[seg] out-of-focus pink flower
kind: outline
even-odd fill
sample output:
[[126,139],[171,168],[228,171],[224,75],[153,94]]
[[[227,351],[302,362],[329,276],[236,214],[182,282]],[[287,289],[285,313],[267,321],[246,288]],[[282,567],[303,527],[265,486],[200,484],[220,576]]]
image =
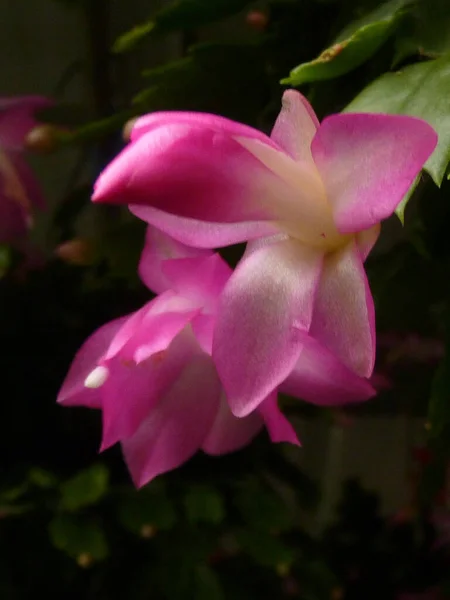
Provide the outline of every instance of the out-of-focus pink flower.
[[34,114],[37,110],[42,109],[51,105],[51,100],[38,96],[25,96],[14,98],[0,98],[0,242],[10,243],[22,237],[28,230],[32,223],[32,213],[34,208],[44,208],[45,204],[37,182],[30,168],[23,157],[26,137],[37,124]]
[[[77,354],[59,394],[58,401],[65,405],[79,405],[102,409],[103,415],[103,431],[102,450],[120,441],[128,465],[136,485],[143,485],[159,474],[177,467],[187,460],[200,448],[213,455],[234,451],[246,445],[265,425],[272,440],[299,443],[293,429],[277,407],[277,390],[270,393],[250,415],[239,419],[232,414],[211,357],[213,330],[220,295],[232,271],[219,255],[205,250],[193,250],[150,227],[139,267],[140,274],[145,284],[160,295],[135,313],[108,323],[95,332],[85,343]],[[304,400],[323,405],[363,400],[374,392],[368,382],[351,372],[313,339],[305,339],[305,356],[281,387],[282,391],[299,393]]]
[[392,214],[435,147],[438,138],[431,126],[417,118],[379,114],[336,114],[325,119],[320,125],[309,103],[297,92],[290,90],[284,93],[282,109],[270,137],[249,127],[214,115],[194,113],[153,113],[135,121],[129,146],[102,172],[95,186],[94,201],[128,204],[134,214],[183,242],[196,247],[213,248],[251,239],[245,254],[226,286],[221,299],[213,341],[213,358],[234,415],[248,416],[289,374],[304,354],[304,340],[310,335],[360,377],[371,377],[375,356],[374,306],[363,263],[378,237],[381,221]]

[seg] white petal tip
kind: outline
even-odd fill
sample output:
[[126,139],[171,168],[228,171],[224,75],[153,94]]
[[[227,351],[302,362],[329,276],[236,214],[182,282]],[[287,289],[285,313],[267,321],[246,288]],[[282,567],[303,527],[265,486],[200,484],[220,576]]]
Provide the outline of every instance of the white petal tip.
[[84,387],[91,389],[96,389],[102,386],[106,381],[109,375],[109,371],[106,367],[102,366],[98,366],[92,371],[90,373],[86,378],[84,382]]

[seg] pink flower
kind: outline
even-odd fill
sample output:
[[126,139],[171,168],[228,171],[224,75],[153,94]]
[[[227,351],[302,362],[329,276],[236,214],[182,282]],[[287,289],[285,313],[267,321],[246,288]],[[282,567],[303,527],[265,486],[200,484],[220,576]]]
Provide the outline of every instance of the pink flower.
[[0,98],[0,242],[9,243],[26,234],[32,223],[32,211],[34,207],[43,208],[45,205],[40,190],[32,172],[23,157],[27,135],[37,124],[34,115],[35,111],[46,107],[51,104],[50,100],[39,96],[26,96],[14,98]]
[[200,449],[211,455],[232,452],[248,444],[265,425],[273,442],[285,441],[298,444],[296,434],[278,408],[276,393],[271,394],[252,415],[242,419],[233,416],[229,409],[211,357],[212,331],[218,296],[230,274],[230,269],[219,255],[204,251],[194,251],[172,240],[155,230],[149,229],[146,246],[141,260],[140,271],[143,281],[161,294],[135,313],[108,323],[96,331],[85,343],[77,354],[59,394],[58,401],[66,405],[79,405],[103,409],[103,431],[102,450],[119,441],[136,486],[142,486],[159,474],[178,467]]
[[[186,247],[150,227],[139,267],[140,276],[146,284],[160,295],[135,313],[104,325],[88,339],[77,354],[59,394],[58,401],[66,405],[81,405],[103,410],[102,450],[119,441],[136,485],[143,485],[159,474],[177,467],[187,460],[199,449],[213,455],[231,452],[243,447],[265,426],[272,440],[299,443],[294,431],[278,408],[276,390],[268,395],[253,413],[243,418],[233,417],[211,357],[213,327],[220,295],[232,271],[218,254]],[[375,392],[368,382],[354,374],[312,339],[305,339],[304,357],[281,388],[285,392],[297,393],[306,400],[323,405],[364,400]]]
[[214,115],[191,113],[154,113],[136,120],[129,145],[103,172],[96,183],[94,200],[129,204],[133,213],[182,242],[204,248],[218,247],[246,240],[253,240],[222,294],[215,330],[212,355],[234,415],[247,416],[289,375],[304,351],[305,334],[310,335],[360,377],[371,377],[375,356],[374,306],[363,263],[379,235],[380,221],[392,214],[436,145],[437,135],[427,123],[417,118],[376,114],[336,114],[325,119],[320,125],[309,103],[298,93],[291,90],[284,93],[282,109],[270,138],[251,128]]

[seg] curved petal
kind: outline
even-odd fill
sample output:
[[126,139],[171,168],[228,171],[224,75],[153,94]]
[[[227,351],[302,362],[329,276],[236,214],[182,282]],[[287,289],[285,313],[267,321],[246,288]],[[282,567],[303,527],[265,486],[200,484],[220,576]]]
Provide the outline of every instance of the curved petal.
[[136,486],[141,487],[158,475],[176,468],[188,460],[202,445],[212,425],[218,410],[221,388],[213,363],[207,354],[194,358],[181,375],[133,436],[122,443],[124,457]]
[[371,293],[360,255],[355,244],[350,244],[326,257],[323,271],[317,294],[310,334],[333,353],[348,367],[364,378],[372,374],[375,358],[375,312]]
[[260,245],[245,256],[236,269],[223,292],[218,314],[213,342],[213,358],[225,389],[231,410],[238,417],[246,416],[256,408],[287,376],[297,361],[301,348],[297,328],[308,330],[310,325],[316,288],[322,264],[322,253],[285,238],[264,246]]
[[241,449],[250,443],[263,427],[263,419],[256,411],[243,418],[237,418],[231,412],[224,393],[222,394],[219,407],[213,424],[202,446],[202,450],[208,454],[213,455],[220,455],[236,451]]
[[213,130],[224,133],[231,136],[242,136],[256,138],[267,142],[267,136],[258,130],[246,125],[231,120],[224,117],[208,113],[184,111],[162,111],[150,113],[138,118],[134,123],[131,131],[130,138],[131,142],[135,142],[143,136],[159,128],[174,125],[183,125]]
[[39,96],[25,96],[14,98],[4,98],[0,99],[0,144],[5,148],[19,150],[23,148],[25,138],[29,131],[34,128],[37,124],[35,116],[35,112],[41,109],[47,108],[53,104],[51,100],[47,98]]
[[204,352],[210,355],[212,354],[212,345],[215,322],[215,318],[211,315],[200,313],[194,317],[191,323],[191,326],[198,343]]
[[306,336],[302,339],[304,343],[302,352],[296,366],[286,380],[279,386],[282,392],[319,406],[333,406],[364,401],[376,395],[376,391],[367,379],[361,377],[341,363],[331,352],[322,346],[310,336]]
[[130,364],[117,357],[108,363],[110,375],[100,390],[102,397],[103,433],[101,451],[118,442],[129,438],[135,433],[143,421],[148,417],[149,413],[159,402],[168,389],[172,386],[188,363],[199,353],[199,348],[191,331],[185,329],[172,341],[166,351],[157,353],[138,364]]
[[231,275],[232,269],[219,254],[214,254],[203,258],[190,258],[166,261],[162,268],[163,272],[171,283],[173,291],[180,293],[184,297],[190,299],[195,304],[201,306],[204,312],[211,312],[215,311],[220,295]]
[[101,400],[99,394],[99,390],[90,389],[86,388],[84,384],[87,377],[97,366],[106,352],[111,341],[129,317],[126,316],[110,322],[99,328],[85,341],[75,356],[68,373],[64,381],[57,397],[57,402],[64,405],[73,406],[79,405],[94,408],[101,408]]
[[286,442],[299,446],[302,445],[301,444],[293,427],[280,410],[278,406],[277,397],[277,393],[273,392],[258,408],[258,411],[264,420],[265,428],[266,426],[271,441],[275,443]]
[[291,89],[285,91],[282,98],[282,109],[276,121],[270,137],[274,141],[295,160],[300,161],[312,161],[311,148],[311,142],[319,126],[319,122],[311,106],[304,96],[297,91]]
[[184,244],[198,248],[218,248],[243,242],[249,240],[272,235],[278,231],[275,223],[268,221],[262,221],[235,223],[219,223],[202,221],[185,217],[179,217],[152,207],[131,204],[128,208],[134,215]]
[[138,270],[139,275],[144,284],[152,291],[159,294],[172,288],[171,282],[163,272],[162,268],[164,261],[171,259],[176,259],[192,257],[202,257],[211,255],[205,250],[195,249],[181,243],[154,227],[148,226],[146,233],[145,244],[140,259]]
[[166,125],[152,130],[124,149],[101,174],[96,183],[93,200],[117,203],[152,206],[176,215],[212,222],[237,223],[252,221],[269,221],[279,218],[279,205],[293,205],[300,192],[281,178],[244,147],[243,140],[256,141],[261,146],[272,150],[271,159],[289,158],[268,138],[239,137],[220,127],[206,127],[197,125],[176,123]]
[[324,182],[329,200],[332,205],[337,228],[342,233],[352,233],[371,227],[392,214],[406,193],[426,161],[432,153],[437,143],[437,133],[424,121],[413,117],[376,114],[348,114],[331,115],[323,121],[312,142],[312,154]]
[[191,320],[200,310],[191,301],[170,291],[162,294],[147,304],[128,319],[117,333],[111,343],[105,356],[105,360],[109,360],[118,354],[122,360],[140,362],[144,360],[153,354],[166,350],[173,339]]
[[360,253],[361,258],[364,262],[369,254],[376,243],[378,239],[381,229],[381,224],[377,224],[372,227],[361,231],[355,234],[355,238],[356,244]]

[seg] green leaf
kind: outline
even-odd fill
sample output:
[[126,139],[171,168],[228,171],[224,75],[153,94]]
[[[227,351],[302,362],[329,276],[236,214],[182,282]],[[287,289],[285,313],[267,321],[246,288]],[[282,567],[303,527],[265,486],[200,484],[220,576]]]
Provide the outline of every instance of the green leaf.
[[52,473],[46,470],[42,469],[38,467],[34,467],[29,471],[28,476],[28,480],[34,485],[40,488],[45,489],[51,489],[57,485],[57,480],[56,476]]
[[416,190],[421,179],[421,173],[416,178],[408,191],[405,195],[400,203],[395,210],[395,212],[400,221],[403,226],[404,224],[404,214],[408,203],[411,198]]
[[99,524],[94,521],[81,518],[73,515],[62,514],[57,516],[49,523],[49,534],[52,542],[56,548],[63,551],[73,558],[77,558],[84,554],[89,555],[92,559],[99,560],[105,559],[108,555],[109,551],[105,535]]
[[409,56],[414,55],[419,55],[431,58],[437,58],[450,51],[450,13],[448,0],[429,0],[425,3],[423,0],[415,3],[414,9],[405,21],[399,33],[396,43],[396,56],[393,63],[397,64]]
[[303,63],[293,69],[288,78],[282,80],[281,83],[296,86],[310,82],[335,78],[345,74],[362,64],[372,56],[386,41],[392,35],[404,13],[405,6],[409,4],[412,0],[391,0],[349,26],[342,31],[330,46],[315,59],[309,62]]
[[151,33],[166,33],[177,30],[194,29],[222,19],[239,12],[255,0],[176,0],[162,9],[150,20],[135,27],[130,31],[125,33],[118,38],[113,46],[113,52],[120,53],[129,50]]
[[291,516],[283,499],[272,490],[262,485],[256,481],[252,480],[241,486],[236,495],[234,502],[246,523],[251,527],[257,530],[268,531],[282,531],[288,529],[292,524]]
[[450,96],[450,54],[439,59],[423,62],[409,66],[400,71],[383,75],[367,87],[346,107],[344,112],[358,112],[404,114],[418,117],[427,121],[437,131],[439,138],[438,146],[424,167],[436,184],[440,186],[446,171],[450,156],[450,104],[448,100]]
[[163,488],[152,484],[147,488],[137,491],[133,491],[125,496],[121,497],[118,506],[118,518],[124,528],[133,533],[140,535],[143,533],[143,528],[151,526],[161,530],[168,530],[174,527],[177,520],[176,512],[172,502],[169,499]]
[[75,511],[83,507],[97,503],[103,497],[106,492],[108,487],[109,475],[107,468],[101,464],[96,464],[81,472],[71,479],[61,485],[61,507],[70,511]]
[[188,521],[192,523],[203,522],[218,524],[225,518],[225,509],[222,497],[217,490],[210,486],[204,485],[197,485],[191,487],[184,499],[184,504]]
[[213,570],[208,565],[201,565],[197,567],[195,575],[195,600],[224,600],[225,596],[219,579]]
[[261,531],[239,530],[236,535],[236,539],[244,551],[248,553],[257,563],[267,567],[276,567],[280,565],[288,566],[292,564],[294,557],[293,551],[280,539]]

